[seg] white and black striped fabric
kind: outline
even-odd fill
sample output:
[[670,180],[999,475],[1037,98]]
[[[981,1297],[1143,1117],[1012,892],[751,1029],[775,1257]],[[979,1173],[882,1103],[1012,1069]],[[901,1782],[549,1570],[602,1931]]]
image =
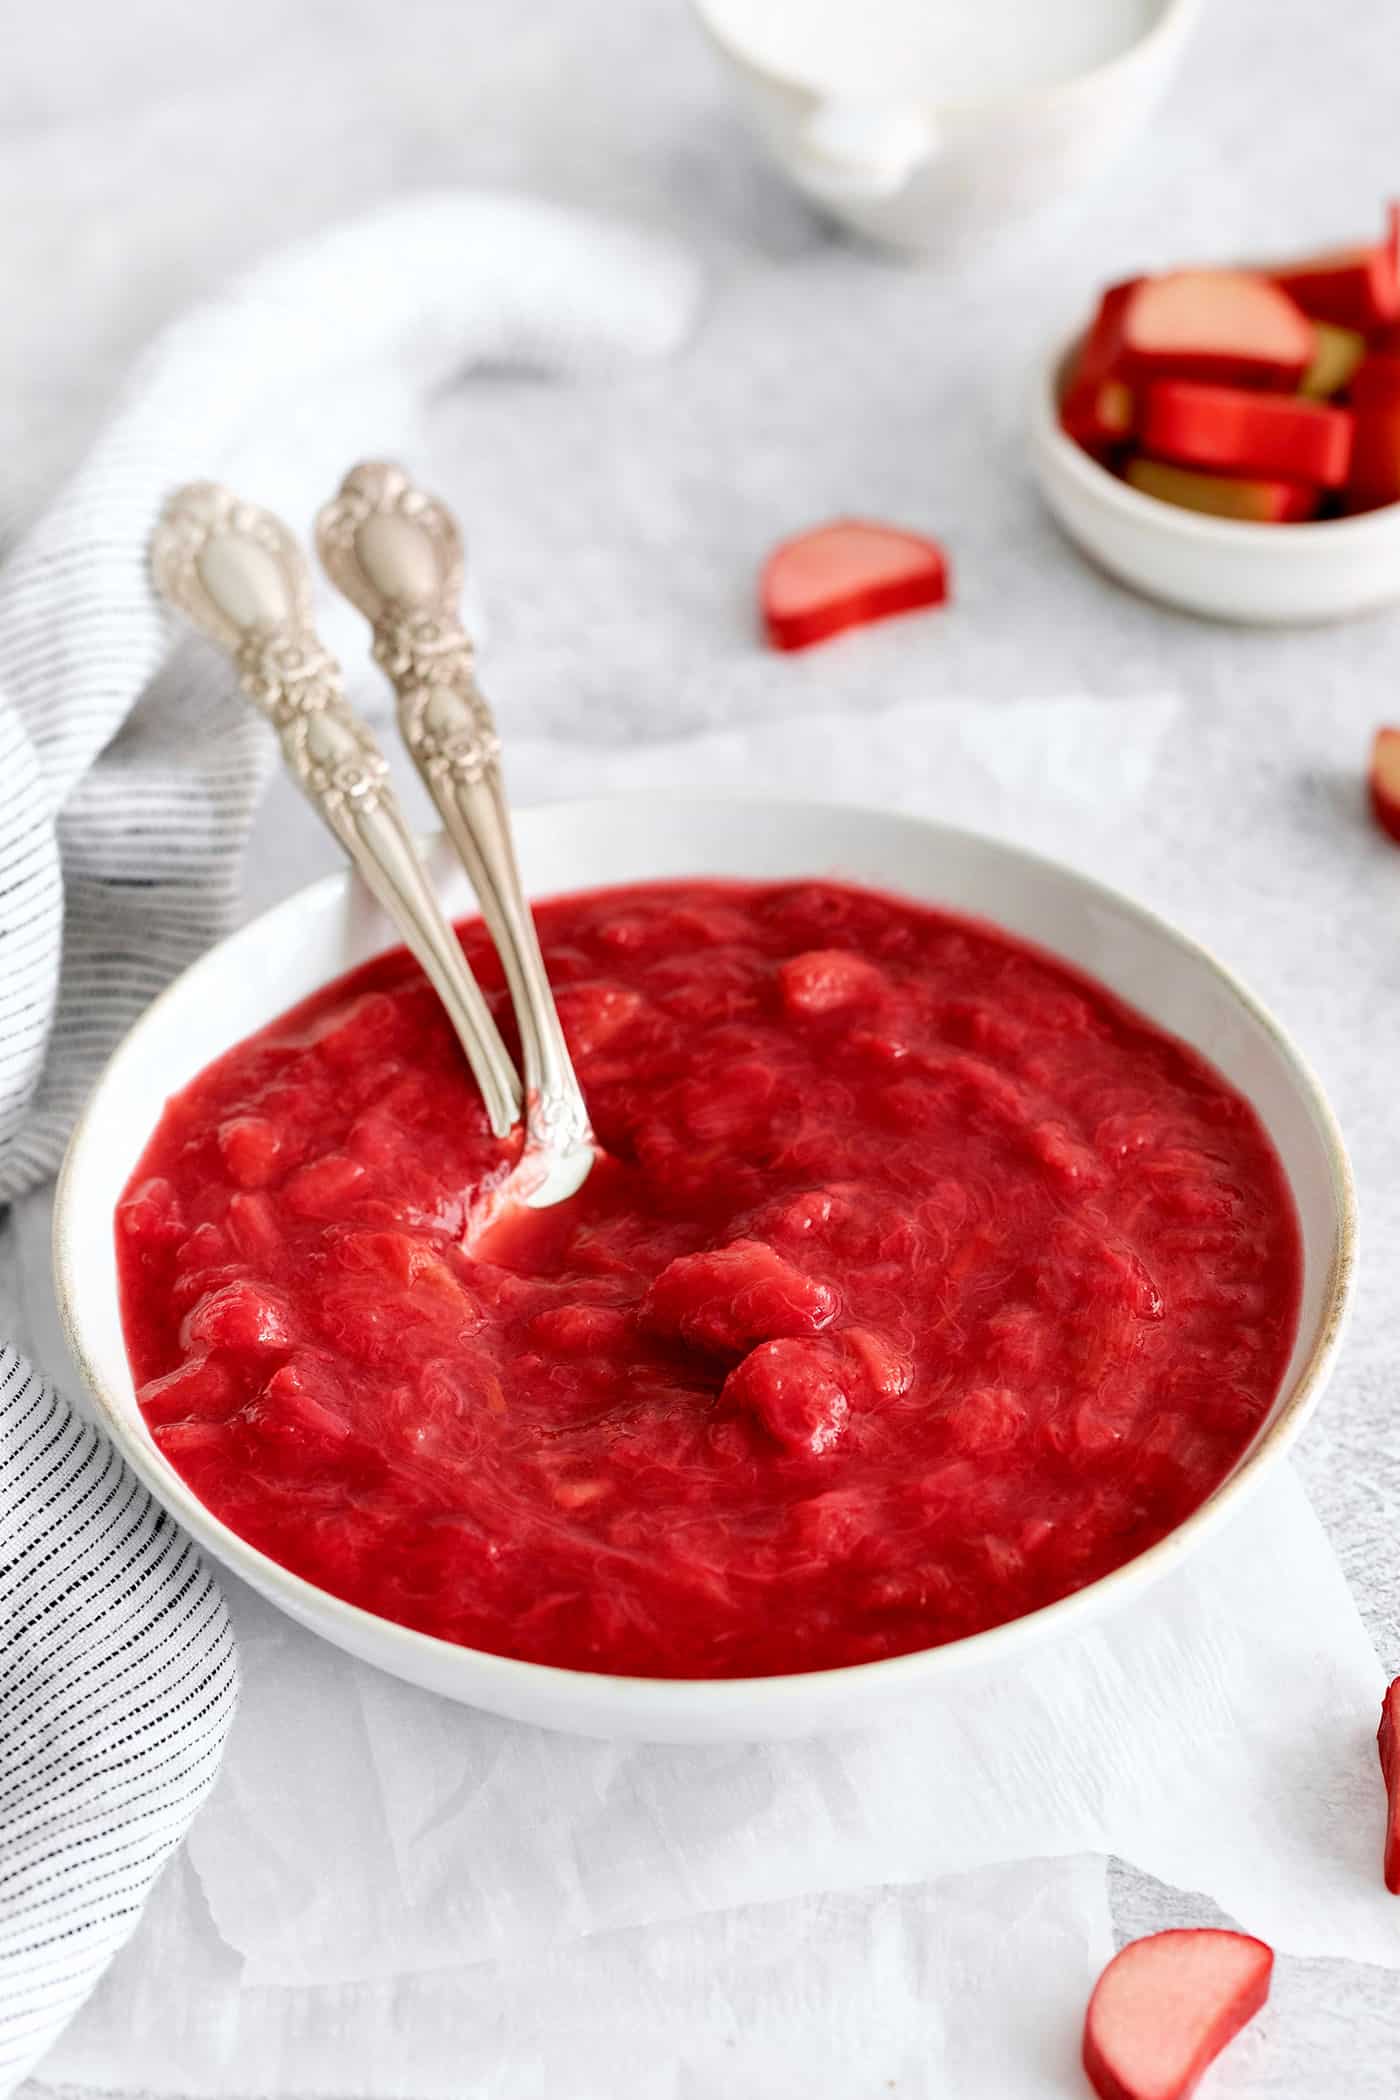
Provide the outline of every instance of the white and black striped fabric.
[[5,1490],[0,1506],[0,2091],[7,2089],[37,2060],[133,1925],[154,1878],[181,1838],[216,1774],[236,1695],[236,1664],[226,1605],[192,1544],[157,1506],[105,1439],[32,1372],[12,1348],[0,1347],[0,1432]]
[[[0,572],[0,1205],[22,1196],[55,1170],[73,1119],[112,1044],[163,984],[229,925],[238,903],[241,851],[271,755],[269,738],[209,652],[185,645],[168,661],[168,625],[148,586],[145,544],[166,493],[187,478],[223,478],[302,525],[356,456],[412,445],[417,405],[475,364],[566,371],[673,348],[688,329],[697,287],[690,265],[667,246],[535,201],[445,194],[398,205],[282,254],[165,332],[136,370],[118,414],[85,465]],[[212,1782],[234,1702],[235,1668],[224,1604],[196,1554],[96,1432],[0,1338],[0,2096],[36,2061],[132,1926],[152,1882]]]

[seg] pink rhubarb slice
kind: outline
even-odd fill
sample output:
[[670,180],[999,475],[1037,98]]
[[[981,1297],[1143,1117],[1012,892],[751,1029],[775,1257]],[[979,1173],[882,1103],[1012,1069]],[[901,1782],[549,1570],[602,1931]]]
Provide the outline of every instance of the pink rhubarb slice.
[[1267,2000],[1273,1964],[1273,1951],[1258,1939],[1225,1929],[1165,1930],[1130,1943],[1107,1965],[1089,2001],[1083,2037],[1083,2066],[1100,2100],[1186,2100],[1207,2068]]
[[843,519],[784,542],[769,558],[762,573],[760,597],[764,625],[775,648],[799,650],[849,628],[944,602],[950,589],[947,558],[937,542],[915,533],[872,522]]

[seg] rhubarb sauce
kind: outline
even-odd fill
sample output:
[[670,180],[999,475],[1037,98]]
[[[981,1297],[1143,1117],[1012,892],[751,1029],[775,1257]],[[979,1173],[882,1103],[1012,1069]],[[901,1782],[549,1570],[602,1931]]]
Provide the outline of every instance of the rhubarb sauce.
[[[244,1539],[315,1584],[385,1617],[475,1648],[575,1668],[656,1676],[737,1677],[854,1663],[943,1643],[1024,1614],[1095,1580],[1159,1539],[1212,1492],[1256,1434],[1274,1401],[1295,1335],[1302,1263],[1296,1218],[1280,1165],[1252,1108],[1213,1069],[1096,984],[991,927],[836,882],[651,884],[561,898],[537,908],[542,945],[604,1156],[580,1194],[552,1211],[515,1213],[464,1245],[472,1203],[507,1167],[437,998],[403,950],[373,960],[231,1049],[171,1100],[116,1213],[125,1338],[152,1436],[202,1501]],[[475,921],[460,936],[504,1029],[510,1013],[494,951]]]

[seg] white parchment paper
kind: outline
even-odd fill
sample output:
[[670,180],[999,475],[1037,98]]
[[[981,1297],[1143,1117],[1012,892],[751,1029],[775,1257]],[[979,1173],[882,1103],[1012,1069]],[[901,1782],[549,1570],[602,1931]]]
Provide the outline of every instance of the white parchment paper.
[[765,1903],[672,1926],[601,1935],[564,1951],[357,1985],[308,1989],[239,1985],[238,1961],[213,1930],[191,1870],[179,1861],[148,1917],[143,1958],[123,1955],[46,2067],[46,2078],[128,2093],[178,2093],[182,2100],[245,2100],[253,2094],[306,2095],[308,2100],[708,2100],[721,2092],[750,2100],[813,2100],[813,2096],[898,2093],[910,2100],[1055,2100],[1081,2091],[1078,2052],[1084,2001],[1112,1945],[1102,1861],[1084,1857],[990,1869],[928,1887]]

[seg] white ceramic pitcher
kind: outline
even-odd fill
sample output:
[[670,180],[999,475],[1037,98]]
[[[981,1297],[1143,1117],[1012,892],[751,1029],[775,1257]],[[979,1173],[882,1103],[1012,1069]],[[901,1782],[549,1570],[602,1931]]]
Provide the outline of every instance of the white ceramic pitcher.
[[1083,187],[1142,126],[1170,76],[1201,0],[693,0],[698,14],[727,69],[755,129],[781,170],[813,201],[864,235],[907,249],[938,252],[999,232]]

